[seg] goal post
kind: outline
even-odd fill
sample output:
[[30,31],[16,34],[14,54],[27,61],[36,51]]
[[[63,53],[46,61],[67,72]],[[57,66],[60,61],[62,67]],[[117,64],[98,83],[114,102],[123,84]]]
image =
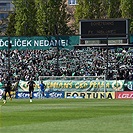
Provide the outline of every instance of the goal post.
[[46,86],[46,90],[44,91],[63,91],[67,92],[69,91],[74,92],[78,91],[76,92],[96,92],[94,93],[99,92],[103,92],[105,95],[106,98],[106,76],[104,75],[100,75],[102,76],[39,76],[39,84],[40,84],[42,80],[43,82]]

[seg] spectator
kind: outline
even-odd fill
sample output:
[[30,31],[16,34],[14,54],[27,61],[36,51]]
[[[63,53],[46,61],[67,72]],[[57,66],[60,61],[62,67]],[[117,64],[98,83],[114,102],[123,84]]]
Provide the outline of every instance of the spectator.
[[[51,48],[48,50],[25,50],[21,51],[17,50],[12,50],[10,54],[11,56],[11,71],[13,75],[13,77],[19,75],[20,79],[24,80],[29,81],[30,77],[31,76],[32,76],[34,80],[38,80],[38,76],[59,76],[63,75],[68,76],[81,76],[85,75],[87,76],[102,75],[106,74],[107,66],[108,68],[108,73],[109,79],[116,79],[116,76],[114,77],[115,74],[119,79],[123,80],[126,78],[132,77],[131,75],[130,69],[132,69],[133,61],[132,57],[131,48],[123,48],[115,50],[114,48],[109,49],[108,52],[108,65],[107,62],[107,52],[106,48],[101,48],[87,47],[89,48],[71,50],[63,49],[60,50],[59,55],[58,62],[57,59],[57,52],[56,48]],[[8,57],[7,58],[8,51],[4,50],[0,50],[0,76],[4,78],[7,72]],[[127,70],[127,71],[128,72],[123,75],[123,71]]]

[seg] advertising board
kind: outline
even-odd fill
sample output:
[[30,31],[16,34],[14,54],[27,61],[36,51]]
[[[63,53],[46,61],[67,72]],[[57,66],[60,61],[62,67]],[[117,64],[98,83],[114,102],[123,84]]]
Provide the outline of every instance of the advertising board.
[[122,92],[116,92],[115,94],[115,98],[118,99],[133,99],[133,91],[124,91]]
[[[46,92],[45,90],[44,94],[44,98],[64,98],[64,92],[62,91],[58,92],[60,91],[56,91]],[[23,91],[19,92],[16,92],[16,98],[19,99],[25,98],[29,98],[29,92],[25,91],[21,92]],[[33,91],[33,98],[41,98],[41,93],[39,91],[35,91],[34,93]]]
[[[16,98],[19,99],[25,98],[29,98],[29,92],[28,92],[22,91],[24,92],[16,92]],[[39,92],[34,92],[33,94],[33,98],[39,98]]]
[[80,97],[87,99],[115,99],[115,92],[105,92],[107,93],[101,92],[66,92],[65,94],[65,98],[82,98]]

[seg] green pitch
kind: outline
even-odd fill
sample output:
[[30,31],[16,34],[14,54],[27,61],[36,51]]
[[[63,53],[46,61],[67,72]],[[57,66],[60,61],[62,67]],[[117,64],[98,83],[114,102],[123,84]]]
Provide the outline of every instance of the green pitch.
[[0,102],[0,133],[132,133],[133,131],[133,106],[132,108],[133,101],[131,100],[99,100],[93,99],[95,100],[85,99],[33,99],[33,103],[29,103],[29,99],[13,99],[13,101],[8,101],[4,106],[1,99]]

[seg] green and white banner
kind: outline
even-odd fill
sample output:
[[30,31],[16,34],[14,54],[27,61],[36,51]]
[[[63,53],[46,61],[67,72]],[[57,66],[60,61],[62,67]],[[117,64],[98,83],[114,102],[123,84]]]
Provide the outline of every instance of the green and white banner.
[[0,50],[8,49],[8,47],[9,41],[12,45],[12,46],[11,50],[16,49],[21,50],[25,50],[27,49],[32,50],[41,49],[46,50],[51,47],[55,47],[59,46],[59,48],[65,48],[72,49],[75,45],[79,44],[79,36],[35,36],[31,37],[9,37],[11,38],[7,37],[0,37]]
[[133,81],[128,81],[126,82],[125,83],[125,88],[126,86],[129,90],[133,91]]
[[[124,91],[124,80],[117,80],[119,81],[113,80],[106,80],[105,84],[104,81],[100,81],[96,80],[92,81],[76,80],[78,81],[74,80],[69,80],[71,81],[67,80],[45,80],[43,81],[46,86],[46,91],[67,91],[72,92],[70,91],[75,92],[73,91],[80,92],[104,92],[104,85],[105,87],[107,92]],[[27,82],[25,81],[20,81],[19,84],[19,89],[17,90],[22,91],[28,91],[28,89]],[[36,83],[35,91],[36,90],[40,89],[39,88],[39,81],[35,81]]]

